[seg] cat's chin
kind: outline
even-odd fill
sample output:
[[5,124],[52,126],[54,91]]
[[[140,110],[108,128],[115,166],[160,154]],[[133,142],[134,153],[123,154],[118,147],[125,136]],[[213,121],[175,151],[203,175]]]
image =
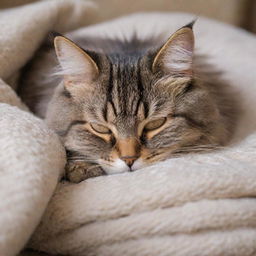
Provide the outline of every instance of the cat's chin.
[[99,161],[99,165],[100,164],[102,169],[104,170],[106,174],[110,175],[113,174],[117,174],[127,172],[135,171],[142,168],[147,166],[144,161],[140,158],[136,160],[132,166],[131,169],[127,166],[125,162],[120,159],[118,159],[113,162],[111,162],[111,165],[103,162]]
[[104,171],[105,171],[105,173],[109,175],[114,174],[122,173],[126,172],[130,172],[131,170],[125,163],[125,162],[120,159],[118,159],[113,162],[111,162],[111,165],[109,164],[104,163],[100,161],[99,162],[99,163]]

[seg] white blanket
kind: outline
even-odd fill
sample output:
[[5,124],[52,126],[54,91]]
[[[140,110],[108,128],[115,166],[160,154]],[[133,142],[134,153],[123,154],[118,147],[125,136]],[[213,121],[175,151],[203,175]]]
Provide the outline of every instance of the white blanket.
[[[200,18],[195,26],[197,49],[208,55],[212,64],[224,72],[223,76],[239,91],[244,111],[237,130],[233,144],[224,150],[210,154],[187,156],[182,158],[169,160],[133,173],[99,177],[85,181],[79,184],[59,184],[49,204],[39,225],[26,247],[57,255],[107,255],[112,256],[129,255],[134,256],[161,255],[194,256],[198,255],[213,256],[217,255],[236,256],[256,255],[256,148],[256,75],[254,71],[256,67],[256,37],[246,32],[208,19]],[[7,85],[2,83],[0,89],[0,101],[17,106],[23,110],[0,103],[0,228],[0,255],[16,255],[28,239],[38,223],[54,189],[65,162],[63,149],[55,135],[37,117],[25,112],[25,108]],[[141,38],[155,31],[166,31],[166,35],[191,20],[192,15],[180,14],[138,14],[100,25],[86,28],[88,34],[106,34],[111,37],[120,34],[129,34],[136,27]],[[20,47],[27,43],[23,26],[22,37],[18,28],[22,22],[8,20],[12,33],[4,34],[0,25],[0,47],[11,45],[13,50],[0,55],[0,73],[3,78],[7,78],[16,73],[39,45],[41,39],[48,29],[52,29],[53,23],[44,21],[43,17],[34,27],[49,25],[40,36],[33,34],[35,38],[30,46]],[[82,12],[89,8],[78,1],[80,17],[74,10],[74,1],[50,1],[56,4],[54,16],[69,12],[69,16],[74,15],[72,20],[82,21]],[[51,5],[44,2],[26,7],[29,14],[35,8],[46,8],[48,14],[52,12]],[[26,8],[14,10],[17,18],[24,16]],[[27,23],[26,31],[30,30],[31,23]],[[55,25],[63,25],[60,18]],[[8,21],[0,19],[0,24]],[[69,23],[66,19],[65,30]],[[21,10],[24,15],[17,15]],[[17,56],[22,56],[16,61]]]
[[43,121],[26,112],[27,108],[22,104],[15,93],[3,80],[14,81],[21,67],[28,61],[50,30],[64,31],[88,24],[88,14],[92,13],[93,6],[83,1],[55,1],[51,0],[13,9],[0,11],[0,135],[0,256],[16,255],[22,249],[37,225],[55,188],[59,176],[63,171],[65,161],[65,152],[57,136],[47,128]]

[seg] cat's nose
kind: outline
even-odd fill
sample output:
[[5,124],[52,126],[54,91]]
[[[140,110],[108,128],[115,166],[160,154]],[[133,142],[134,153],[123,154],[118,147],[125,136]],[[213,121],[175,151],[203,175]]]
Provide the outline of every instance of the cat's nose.
[[128,138],[123,138],[119,139],[117,143],[117,147],[119,154],[120,159],[124,161],[127,165],[130,168],[138,157],[139,146],[138,141],[135,137],[126,137]]
[[135,161],[138,157],[136,156],[122,156],[121,158],[131,169],[131,167]]

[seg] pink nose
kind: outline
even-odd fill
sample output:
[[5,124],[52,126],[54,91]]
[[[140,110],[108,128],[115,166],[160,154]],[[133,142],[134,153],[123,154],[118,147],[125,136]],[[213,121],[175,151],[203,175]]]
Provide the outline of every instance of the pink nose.
[[130,167],[131,167],[137,158],[137,156],[122,156],[121,159]]

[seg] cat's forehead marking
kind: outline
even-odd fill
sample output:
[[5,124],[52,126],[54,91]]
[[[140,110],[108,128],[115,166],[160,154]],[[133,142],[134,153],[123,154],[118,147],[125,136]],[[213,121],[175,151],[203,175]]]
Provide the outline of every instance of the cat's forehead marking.
[[139,59],[133,58],[124,61],[120,55],[120,60],[116,62],[111,64],[112,68],[110,70],[111,73],[110,76],[111,86],[109,82],[111,100],[118,114],[123,115],[135,115],[138,107],[138,103],[142,100],[143,90],[143,85],[141,80],[140,71]]

